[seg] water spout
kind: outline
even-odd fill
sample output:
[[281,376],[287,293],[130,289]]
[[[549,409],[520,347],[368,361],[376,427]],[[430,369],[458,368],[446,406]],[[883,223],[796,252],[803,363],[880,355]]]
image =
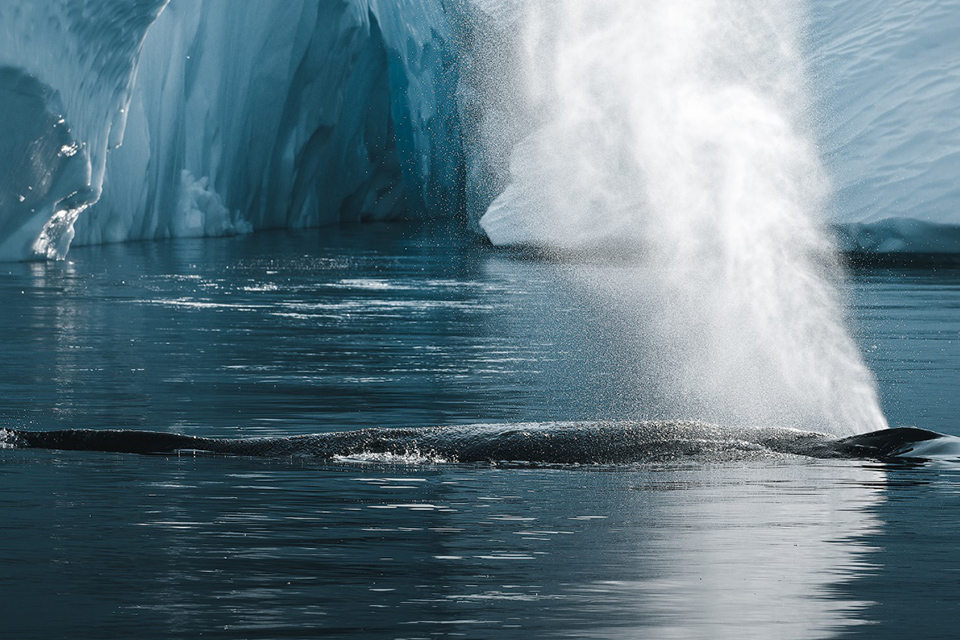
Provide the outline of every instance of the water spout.
[[[495,245],[530,244],[553,252],[626,253],[632,261],[616,268],[570,267],[571,279],[621,316],[632,340],[644,341],[664,395],[673,399],[675,417],[739,424],[774,424],[847,434],[886,428],[873,379],[848,328],[840,288],[842,275],[832,242],[820,219],[829,190],[814,139],[803,40],[805,2],[770,3],[747,0],[691,0],[687,2],[624,3],[617,0],[548,0],[515,2],[475,1],[486,21],[499,15],[508,46],[496,48],[498,60],[475,64],[467,81],[482,95],[473,176],[502,167],[499,191],[478,222]],[[511,134],[519,141],[504,147]]]

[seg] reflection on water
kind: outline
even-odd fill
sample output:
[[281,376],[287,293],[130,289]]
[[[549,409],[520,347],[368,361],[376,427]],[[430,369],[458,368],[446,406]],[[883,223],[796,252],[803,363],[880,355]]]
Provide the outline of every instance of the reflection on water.
[[52,629],[71,627],[79,637],[195,637],[199,631],[222,637],[310,636],[322,630],[340,637],[514,637],[508,630],[534,637],[770,637],[795,638],[826,637],[860,620],[871,604],[860,594],[840,594],[846,581],[870,571],[875,561],[863,536],[876,534],[882,524],[870,513],[883,498],[884,472],[847,463],[788,462],[709,468],[658,467],[646,470],[530,470],[456,467],[306,466],[235,459],[169,459],[18,452],[4,458],[5,493],[2,502],[7,560],[2,580],[17,637],[48,637]]
[[[4,543],[0,588],[5,633],[17,638],[284,637],[623,637],[901,637],[921,628],[927,637],[949,637],[960,617],[955,541],[960,503],[953,467],[883,468],[858,462],[781,459],[713,465],[658,465],[636,468],[522,469],[448,465],[320,464],[307,462],[4,450],[0,456],[0,535]],[[221,436],[284,435],[370,426],[396,427],[479,422],[656,417],[664,405],[644,382],[643,354],[626,344],[614,319],[566,285],[556,266],[497,253],[443,230],[377,226],[299,234],[80,249],[69,263],[0,266],[0,345],[0,427],[130,427]],[[955,273],[866,271],[851,280],[862,343],[876,370],[891,420],[956,434],[960,276]]]

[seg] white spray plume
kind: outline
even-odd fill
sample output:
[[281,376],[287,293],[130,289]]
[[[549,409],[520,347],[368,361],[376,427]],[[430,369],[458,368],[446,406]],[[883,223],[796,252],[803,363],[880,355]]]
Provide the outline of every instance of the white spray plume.
[[[479,223],[495,244],[527,244],[561,252],[631,255],[629,262],[601,268],[582,263],[569,268],[577,283],[586,285],[631,328],[631,340],[643,340],[664,395],[673,398],[675,416],[742,424],[779,424],[839,433],[862,432],[885,427],[874,380],[848,330],[838,284],[842,276],[832,242],[820,219],[828,191],[809,117],[810,92],[803,61],[804,4],[798,1],[722,0],[627,2],[620,0],[475,0],[483,21],[502,16],[511,46],[498,48],[499,63],[477,61],[473,71],[482,109],[493,115],[478,117],[478,165],[496,166],[504,139],[488,133],[510,115],[510,134],[522,133],[509,152],[509,172]],[[491,86],[498,89],[488,105],[482,103]],[[482,142],[497,139],[496,148]]]

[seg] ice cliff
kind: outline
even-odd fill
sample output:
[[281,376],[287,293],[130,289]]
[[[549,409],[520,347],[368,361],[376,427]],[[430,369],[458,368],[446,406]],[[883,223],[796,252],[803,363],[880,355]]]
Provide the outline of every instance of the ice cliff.
[[[509,157],[531,125],[512,102],[530,81],[511,63],[519,42],[511,37],[546,25],[525,25],[509,0],[48,0],[41,2],[11,0],[0,5],[0,260],[63,256],[71,244],[238,233],[261,228],[314,226],[345,220],[449,215],[465,203],[474,222],[509,184]],[[960,0],[872,0],[859,4],[828,0],[809,4],[806,48],[813,92],[817,97],[818,141],[835,193],[827,209],[849,247],[873,251],[960,251],[960,122],[955,115],[960,93]]]
[[0,3],[0,175],[0,259],[63,256],[71,244],[237,233],[263,228],[315,226],[343,220],[413,217],[456,209],[462,190],[458,120],[454,97],[457,76],[448,41],[452,36],[442,0],[279,0],[263,2],[220,0],[139,0],[120,3],[97,0]]
[[136,58],[147,30],[162,10],[166,0],[133,0],[125,3],[67,0],[44,2],[0,2],[0,178],[0,259],[19,259],[35,255],[62,255],[68,248],[77,216],[101,196],[108,149],[122,142],[130,92],[136,72]]

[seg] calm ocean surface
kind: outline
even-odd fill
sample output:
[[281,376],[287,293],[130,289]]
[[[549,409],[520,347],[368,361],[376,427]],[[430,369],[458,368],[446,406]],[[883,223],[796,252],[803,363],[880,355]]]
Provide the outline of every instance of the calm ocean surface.
[[[637,467],[502,468],[483,465],[398,464],[5,450],[0,455],[0,637],[21,638],[720,638],[954,638],[960,623],[960,463],[907,466],[787,458],[707,465],[683,463]],[[638,354],[619,341],[616,323],[566,282],[557,266],[497,252],[442,228],[375,225],[215,240],[76,248],[66,263],[0,264],[0,428],[129,428],[217,436],[288,435],[359,428],[516,421],[657,417],[659,411],[635,376]],[[960,269],[855,271],[848,286],[858,338],[875,372],[889,420],[960,436]]]

